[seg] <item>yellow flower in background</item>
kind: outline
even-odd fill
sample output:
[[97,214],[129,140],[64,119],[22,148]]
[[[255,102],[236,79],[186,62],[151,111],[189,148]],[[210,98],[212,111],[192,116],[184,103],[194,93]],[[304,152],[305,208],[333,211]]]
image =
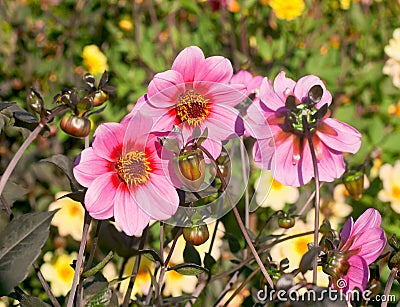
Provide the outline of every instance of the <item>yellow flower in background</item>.
[[[154,274],[155,267],[155,263],[151,261],[147,258],[143,256],[141,259],[138,272],[135,281],[134,285],[132,289],[131,298],[134,299],[136,294],[143,295],[147,295],[151,285],[151,277],[149,271]],[[131,276],[133,270],[134,264],[136,260],[136,257],[131,257],[128,261],[124,268],[123,277]],[[127,277],[121,284],[120,289],[120,293],[123,294],[122,298],[124,297],[128,287],[129,283],[130,277]]]
[[96,45],[89,45],[84,47],[82,54],[83,62],[86,67],[90,73],[94,75],[98,74],[102,74],[104,71],[108,69],[107,60],[106,56],[104,55]]
[[378,193],[378,197],[381,201],[386,202],[390,202],[392,208],[395,212],[400,214],[400,160],[397,160],[394,167],[389,164],[385,164],[381,167],[379,172],[379,176],[383,183],[383,189]]
[[[165,284],[163,294],[167,296],[180,296],[183,292],[192,293],[196,287],[197,283],[197,277],[184,275],[172,270],[167,272],[166,272],[164,280]],[[175,247],[170,259],[169,266],[173,266],[184,263],[183,253],[186,243],[182,235],[177,240]],[[225,230],[224,226],[220,221],[211,253],[213,259],[218,260],[221,255],[222,237],[224,236]],[[214,222],[207,225],[210,233],[210,238],[206,242],[201,245],[193,247],[199,252],[201,260],[204,260],[205,253],[209,252],[211,242],[211,238],[215,228],[216,223]],[[168,249],[167,248],[165,257],[168,253]],[[170,243],[169,248],[170,248],[172,243]]]
[[392,81],[395,86],[400,88],[400,27],[394,30],[392,39],[390,39],[389,44],[385,46],[384,50],[386,54],[389,58],[386,62],[383,69],[383,73],[388,75],[392,77]]
[[289,1],[285,0],[270,0],[269,4],[275,13],[278,19],[291,20],[292,20],[301,15],[305,7],[305,4],[303,0],[293,0]]
[[121,30],[125,31],[129,32],[127,31],[132,31],[133,29],[133,25],[132,21],[126,18],[124,18],[120,20],[118,24]]
[[[285,258],[289,259],[289,265],[290,267],[288,271],[298,268],[302,257],[308,250],[308,243],[313,242],[313,234],[302,236],[293,239],[287,240],[273,246],[270,251],[271,256],[274,261],[279,262]],[[313,230],[312,220],[309,222],[305,223],[301,220],[296,220],[295,226],[286,231],[285,234],[288,236],[308,232]],[[325,287],[329,285],[329,280],[328,275],[323,272],[321,267],[318,267],[318,281],[317,285]],[[308,271],[305,275],[308,281],[312,281],[312,272]],[[273,234],[280,234],[283,232],[280,230]]]
[[341,0],[339,1],[340,3],[340,8],[344,10],[348,10],[350,8],[351,0]]
[[56,201],[50,204],[48,210],[50,211],[60,209],[55,215],[52,220],[51,224],[58,227],[58,231],[60,236],[66,236],[71,235],[73,239],[77,240],[77,241],[81,240],[84,221],[84,209],[81,203],[75,201],[67,197],[66,198],[58,199],[70,192],[60,192],[55,194]]
[[47,252],[43,258],[45,262],[41,265],[40,269],[45,279],[50,283],[50,287],[52,291],[55,296],[64,296],[70,291],[73,279],[74,273],[74,269],[70,266],[77,257],[77,253],[75,252],[68,254],[64,251],[56,250],[56,253],[51,252]]
[[283,209],[286,203],[293,204],[298,200],[299,196],[299,192],[297,188],[289,186],[285,186],[273,178],[271,171],[267,170],[263,170],[259,178],[255,184],[255,199],[257,204],[262,207],[270,207],[274,210],[278,211]]

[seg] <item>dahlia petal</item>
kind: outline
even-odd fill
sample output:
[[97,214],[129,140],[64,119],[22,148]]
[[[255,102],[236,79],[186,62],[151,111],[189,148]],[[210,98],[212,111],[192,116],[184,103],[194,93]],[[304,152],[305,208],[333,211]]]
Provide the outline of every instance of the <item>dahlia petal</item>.
[[179,203],[179,199],[178,195],[176,191],[169,181],[165,176],[160,176],[155,174],[151,174],[151,181],[143,185],[138,186],[137,189],[133,195],[141,209],[153,219],[158,220],[165,220],[171,217],[176,211],[178,207]]
[[140,110],[153,119],[153,124],[152,131],[170,131],[173,127],[175,125],[179,125],[180,123],[177,117],[176,112],[174,108],[156,108],[148,104],[147,104]]
[[270,127],[271,127],[268,123],[266,119],[271,116],[275,114],[275,113],[266,108],[264,104],[258,101],[251,104],[247,110],[247,117],[248,117],[245,121],[245,125],[246,129],[250,134],[257,139],[261,139],[271,137],[271,131]]
[[[356,153],[359,149],[361,145],[361,134],[354,128],[333,118],[326,118],[321,125],[321,129],[318,129],[316,133],[321,140],[324,144],[333,149],[337,151],[343,152],[347,152]],[[324,130],[330,130],[329,128],[333,129],[336,133],[336,135],[332,135],[332,133],[324,133]],[[329,127],[328,129],[324,129],[325,125]]]
[[[328,182],[332,182],[336,179],[341,177],[345,171],[345,166],[343,157],[342,153],[332,150],[326,146],[322,143],[317,144],[320,151],[321,159],[318,164],[319,177],[320,181]],[[307,145],[308,147],[308,142]]]
[[168,70],[161,73],[156,74],[150,83],[148,87],[148,103],[152,105],[157,108],[170,108],[177,104],[177,101],[180,95],[182,95],[185,91],[185,87],[184,80],[182,76],[178,71],[172,70]]
[[322,106],[326,104],[330,105],[332,101],[332,96],[325,86],[321,79],[313,75],[309,75],[303,77],[299,79],[294,89],[294,93],[297,98],[301,101],[303,99],[308,97],[308,93],[311,88],[315,85],[319,85],[323,88],[323,93],[320,101],[316,104],[316,108],[318,109],[322,107]]
[[89,187],[85,195],[85,206],[88,211],[91,215],[95,215],[99,219],[107,219],[112,217],[112,209],[110,215],[110,208],[112,208],[114,204],[114,200],[116,192],[118,187],[121,182],[116,173],[109,172],[102,175],[95,179]]
[[190,46],[181,51],[173,62],[172,69],[178,72],[182,75],[184,82],[193,82],[195,77],[196,70],[200,67],[205,58],[203,52],[199,47],[195,46]]
[[147,95],[142,95],[137,101],[134,107],[131,112],[122,119],[120,123],[126,126],[130,123],[129,122],[135,115],[147,102]]
[[280,108],[285,106],[285,103],[286,99],[284,95],[283,96],[283,91],[287,88],[279,90],[282,91],[282,94],[280,96],[276,93],[274,91],[274,87],[273,89],[272,83],[269,79],[265,77],[262,82],[260,88],[260,92],[259,96],[261,101],[265,106],[271,110],[275,111]]
[[149,224],[150,218],[138,205],[128,189],[125,184],[121,183],[116,191],[114,211],[114,215],[115,221],[119,227],[123,230],[123,232],[130,236],[137,236],[141,234],[144,228]]
[[221,105],[214,105],[211,112],[201,125],[203,128],[208,127],[208,134],[211,139],[215,141],[221,141],[237,137],[243,135],[244,129],[243,119],[242,118],[237,110],[227,106]]
[[202,90],[204,97],[210,101],[212,105],[218,104],[222,104],[222,105],[234,107],[247,98],[246,93],[246,89],[245,85],[241,84],[235,84],[235,87],[225,85],[217,83],[209,83],[199,82],[195,84],[195,90],[200,86]]
[[[295,81],[291,79],[286,77],[286,73],[282,71],[278,74],[274,80],[273,88],[276,94],[276,95],[281,102],[278,106],[284,106],[288,93],[291,93],[296,85]],[[264,101],[267,105],[268,107],[272,108],[273,104],[269,105],[269,102],[265,101]],[[275,98],[273,103],[277,104],[276,98]],[[261,97],[261,88],[260,89],[260,98],[263,100]],[[268,98],[273,98],[271,97],[265,97]],[[261,87],[264,85],[262,83]],[[273,109],[276,110],[277,108]]]
[[381,217],[380,213],[376,209],[370,208],[366,209],[363,214],[359,216],[359,217],[354,224],[351,234],[353,236],[360,234],[366,231],[371,228],[379,228],[381,224]]
[[250,72],[249,72],[245,70],[240,70],[240,71],[233,75],[229,83],[232,84],[243,84],[247,86],[247,85],[253,78]]
[[147,146],[147,142],[149,141],[149,133],[153,128],[153,121],[152,117],[145,115],[144,110],[139,110],[131,119],[127,127],[124,137],[122,150],[123,154],[125,154],[133,150],[144,151]]
[[95,154],[92,147],[89,147],[82,151],[75,161],[75,165],[73,169],[74,176],[81,185],[85,187],[89,187],[92,182],[98,177],[103,174],[111,171],[111,162],[100,157]]
[[194,81],[206,81],[220,83],[228,83],[231,78],[233,74],[233,70],[231,62],[227,59],[221,56],[213,56],[205,59],[197,69],[195,73]]
[[250,82],[246,84],[247,86],[247,90],[251,93],[253,93],[256,89],[260,89],[261,84],[264,78],[261,76],[255,76]]
[[99,125],[94,134],[94,139],[92,144],[93,150],[97,155],[111,162],[115,162],[121,154],[122,147],[121,144],[124,137],[125,131],[124,126],[118,123],[107,123]]
[[352,245],[347,249],[350,251],[355,250],[359,250],[358,255],[364,258],[368,265],[376,260],[379,256],[384,248],[386,244],[386,238],[383,229],[377,227],[375,228],[371,228],[360,234],[356,236]]
[[343,243],[348,241],[349,238],[352,231],[353,226],[354,222],[353,218],[351,216],[345,223],[340,234],[341,240]]
[[349,257],[348,261],[350,265],[350,267],[346,275],[348,279],[348,284],[347,286],[348,290],[353,290],[356,288],[358,288],[362,290],[360,291],[364,291],[366,285],[369,279],[369,270],[368,265],[365,260],[361,256],[357,255],[352,255],[354,256]]
[[253,158],[256,164],[262,169],[267,170],[271,170],[272,168],[272,164],[275,152],[274,140],[271,136],[271,138],[259,139],[255,142],[253,149]]

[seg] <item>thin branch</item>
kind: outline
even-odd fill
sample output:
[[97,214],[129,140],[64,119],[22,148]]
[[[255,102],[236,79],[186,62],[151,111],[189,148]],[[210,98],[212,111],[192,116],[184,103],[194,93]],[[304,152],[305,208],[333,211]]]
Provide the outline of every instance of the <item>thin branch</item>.
[[38,278],[42,285],[51,302],[53,306],[57,307],[61,307],[59,303],[53,294],[48,284],[44,278],[41,272],[37,262],[35,261],[32,265],[38,277]]
[[398,272],[398,270],[397,268],[393,268],[391,271],[386,284],[383,297],[384,299],[381,306],[383,307],[387,307],[389,299],[389,295],[395,278]]

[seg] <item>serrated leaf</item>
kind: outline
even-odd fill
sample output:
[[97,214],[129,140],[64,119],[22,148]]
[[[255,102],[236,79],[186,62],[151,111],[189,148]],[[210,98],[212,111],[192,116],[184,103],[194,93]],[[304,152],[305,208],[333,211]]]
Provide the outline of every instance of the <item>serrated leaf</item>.
[[[92,276],[84,280],[84,292],[83,303],[85,307],[91,307],[108,306],[111,300],[113,295],[113,291],[109,287],[109,283],[100,275],[98,276]],[[101,276],[101,278],[98,277]]]
[[139,253],[144,256],[150,260],[154,262],[157,262],[162,263],[161,257],[158,252],[154,249],[143,249],[145,250],[140,250]]
[[42,247],[47,239],[49,234],[49,228],[51,220],[56,211],[47,212],[29,213],[17,217],[8,224],[0,235],[0,296],[9,294],[13,288],[25,279],[28,273],[28,269],[39,255]]
[[183,263],[185,264],[180,264],[173,267],[171,267],[167,270],[173,270],[183,275],[192,275],[190,276],[196,275],[196,276],[202,273],[208,273],[208,271],[207,269],[196,264],[190,263]]
[[313,263],[315,260],[317,255],[320,253],[321,249],[318,247],[313,247],[307,251],[303,256],[300,262],[299,267],[300,272],[303,274],[312,268]]
[[80,185],[76,180],[73,174],[73,163],[67,156],[60,154],[58,154],[46,159],[40,160],[40,162],[47,162],[51,163],[55,165],[63,171],[69,180],[72,191],[75,192],[82,188]]
[[199,265],[201,265],[201,260],[199,252],[194,248],[194,246],[187,242],[186,243],[185,248],[183,252],[183,257],[185,262],[189,263],[193,263]]

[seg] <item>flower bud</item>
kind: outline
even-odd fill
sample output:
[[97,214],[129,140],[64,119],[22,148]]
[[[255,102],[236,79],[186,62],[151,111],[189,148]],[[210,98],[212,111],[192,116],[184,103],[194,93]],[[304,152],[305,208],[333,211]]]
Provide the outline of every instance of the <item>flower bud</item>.
[[282,216],[278,218],[278,223],[279,227],[286,229],[292,228],[295,224],[295,220],[294,217],[285,215],[287,216]]
[[356,200],[360,200],[362,196],[363,192],[364,184],[364,174],[361,170],[356,172],[350,172],[345,175],[343,179],[343,182],[347,190],[352,197]]
[[208,240],[209,236],[209,233],[207,225],[203,223],[203,224],[184,227],[183,232],[183,234],[185,241],[191,244],[196,246],[204,243]]
[[347,274],[348,269],[350,268],[350,264],[348,262],[346,258],[346,256],[341,253],[334,252],[323,266],[323,271],[327,274],[333,277],[333,279],[338,279]]
[[205,163],[203,153],[198,149],[192,150],[181,152],[179,156],[174,160],[175,170],[177,175],[184,185],[194,191],[198,190],[204,181],[205,173]]
[[94,106],[96,107],[101,105],[108,100],[109,95],[107,93],[102,90],[97,90],[95,94],[93,100]]
[[80,138],[86,137],[90,132],[91,124],[89,120],[89,119],[71,114],[68,116],[64,116],[62,120],[61,121],[60,126],[63,131],[72,136]]
[[44,103],[42,98],[40,94],[33,89],[32,88],[27,98],[28,105],[36,112],[40,114],[43,114],[44,108]]

